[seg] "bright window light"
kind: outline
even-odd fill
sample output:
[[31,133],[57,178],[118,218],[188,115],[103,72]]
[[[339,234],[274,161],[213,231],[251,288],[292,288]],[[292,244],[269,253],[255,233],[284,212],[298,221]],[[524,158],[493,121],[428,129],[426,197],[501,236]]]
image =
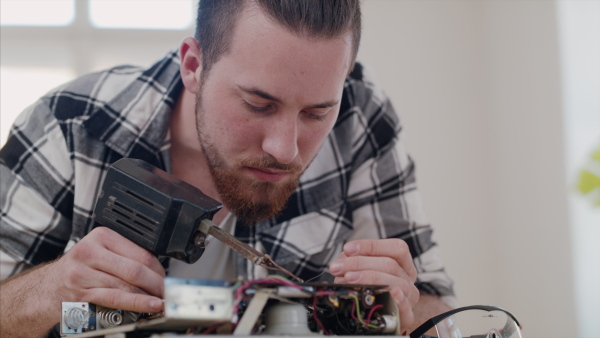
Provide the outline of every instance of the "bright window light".
[[0,147],[4,145],[10,129],[14,121],[22,111],[51,89],[73,78],[75,74],[69,69],[62,68],[4,67],[0,67],[0,75],[3,84],[0,88],[0,112]]
[[192,20],[195,16],[194,6],[194,2],[190,0],[155,0],[151,1],[129,0],[89,0],[90,20],[92,25],[101,28],[119,28],[142,29],[186,29],[192,24]]
[[74,0],[0,0],[0,22],[2,26],[66,26],[71,24],[74,19]]

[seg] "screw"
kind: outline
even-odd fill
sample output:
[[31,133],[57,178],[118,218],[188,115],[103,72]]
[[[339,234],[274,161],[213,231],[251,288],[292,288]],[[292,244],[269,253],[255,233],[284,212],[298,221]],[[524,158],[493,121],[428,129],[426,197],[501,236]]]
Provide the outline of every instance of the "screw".
[[200,232],[196,232],[196,233],[193,240],[195,245],[199,247],[204,247],[205,245],[205,236],[204,234]]

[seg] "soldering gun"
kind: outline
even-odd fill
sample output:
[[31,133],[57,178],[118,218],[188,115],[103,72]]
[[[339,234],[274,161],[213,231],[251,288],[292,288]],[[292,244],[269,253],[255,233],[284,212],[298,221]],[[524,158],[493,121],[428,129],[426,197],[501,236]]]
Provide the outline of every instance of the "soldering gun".
[[109,167],[102,189],[97,200],[93,216],[96,222],[117,232],[143,248],[159,256],[171,257],[190,263],[196,262],[204,252],[206,235],[198,228],[202,220],[211,220],[215,213],[221,209],[222,205],[204,194],[200,190],[168,173],[140,160],[125,158],[115,162]]

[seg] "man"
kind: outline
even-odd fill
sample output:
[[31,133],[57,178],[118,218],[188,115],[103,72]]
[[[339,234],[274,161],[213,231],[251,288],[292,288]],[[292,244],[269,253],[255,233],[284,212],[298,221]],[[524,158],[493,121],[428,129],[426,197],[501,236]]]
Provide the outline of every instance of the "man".
[[[20,117],[0,155],[2,182],[1,258],[3,277],[13,275],[1,285],[2,336],[40,336],[59,320],[61,301],[85,301],[110,307],[143,312],[160,311],[165,270],[154,256],[109,229],[94,226],[91,215],[107,166],[121,157],[137,157],[167,170],[225,205],[212,220],[244,241],[270,255],[282,266],[305,279],[321,276],[326,267],[337,283],[388,284],[399,307],[402,332],[449,308],[440,297],[452,298],[452,289],[431,241],[431,228],[423,223],[414,184],[414,167],[398,142],[399,123],[389,102],[369,80],[355,59],[360,39],[360,10],[358,2],[304,1],[201,1],[196,38],[185,38],[179,49],[147,70],[124,67],[82,77],[49,93]],[[172,262],[170,274],[181,275],[191,268],[192,276],[209,278],[260,277],[265,273],[212,241],[199,263],[191,267]]]

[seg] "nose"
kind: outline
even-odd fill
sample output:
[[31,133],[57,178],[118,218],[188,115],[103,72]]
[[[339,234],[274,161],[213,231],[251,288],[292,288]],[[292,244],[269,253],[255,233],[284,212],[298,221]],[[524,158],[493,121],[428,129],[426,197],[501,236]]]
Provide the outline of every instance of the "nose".
[[298,129],[296,116],[281,116],[285,114],[274,117],[273,123],[266,123],[262,148],[264,152],[274,157],[279,163],[286,164],[290,164],[298,156]]

